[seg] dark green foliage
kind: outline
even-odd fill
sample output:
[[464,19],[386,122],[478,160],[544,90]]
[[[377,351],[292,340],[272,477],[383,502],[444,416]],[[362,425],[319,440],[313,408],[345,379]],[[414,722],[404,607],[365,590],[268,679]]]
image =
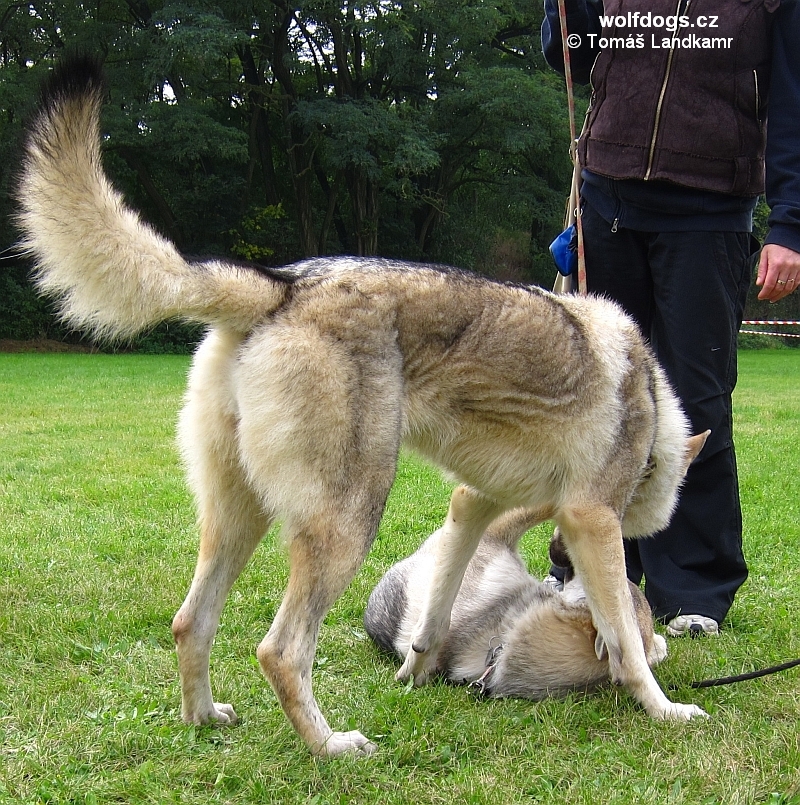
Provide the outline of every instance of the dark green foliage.
[[[455,264],[499,278],[551,285],[555,275],[546,246],[561,228],[569,177],[568,126],[563,80],[544,65],[538,40],[542,4],[511,0],[435,0],[383,2],[304,0],[290,5],[281,0],[166,2],[162,0],[106,0],[90,3],[39,0],[0,8],[0,337],[65,337],[46,304],[36,297],[26,279],[27,268],[14,253],[11,191],[25,119],[34,105],[40,79],[66,49],[80,49],[103,56],[109,81],[109,102],[104,111],[106,170],[145,219],[188,254],[230,256],[276,265],[314,254],[374,254]],[[751,298],[747,318],[799,318],[800,298],[795,295],[768,309]],[[767,211],[762,205],[756,218],[759,231],[764,230]],[[579,87],[578,118],[582,115],[586,92]],[[165,332],[183,333],[172,324]]]
[[[553,281],[546,246],[560,227],[570,169],[567,151],[568,129],[562,80],[543,64],[539,44],[540,4],[509,0],[488,4],[480,0],[431,0],[385,3],[318,0],[288,4],[281,0],[166,2],[159,0],[105,0],[93,3],[35,2],[6,5],[0,23],[0,250],[14,244],[9,193],[25,117],[34,105],[38,83],[62,52],[78,48],[104,57],[110,97],[104,111],[105,165],[111,178],[146,220],[188,254],[230,256],[276,264],[316,254],[376,254],[453,263],[507,279]],[[19,258],[6,252],[0,284],[0,332],[7,337],[63,336],[48,309],[32,292]]]

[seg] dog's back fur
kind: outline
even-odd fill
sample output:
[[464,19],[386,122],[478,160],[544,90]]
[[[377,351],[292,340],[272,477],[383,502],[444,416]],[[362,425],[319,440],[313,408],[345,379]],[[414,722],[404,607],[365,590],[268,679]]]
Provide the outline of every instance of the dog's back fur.
[[437,576],[400,677],[423,683],[465,566],[484,528],[500,513],[518,506],[535,507],[558,522],[609,650],[613,672],[655,717],[689,717],[695,710],[668,702],[649,673],[627,604],[619,530],[633,537],[655,532],[668,523],[689,455],[687,423],[678,402],[634,324],[611,302],[495,283],[455,270],[376,259],[318,258],[281,269],[257,270],[220,261],[190,263],[127,208],[102,171],[99,116],[104,93],[100,70],[92,60],[77,58],[56,69],[43,94],[39,113],[31,127],[18,190],[23,246],[34,259],[37,286],[55,299],[66,322],[106,337],[126,337],[173,317],[209,324],[209,332],[195,355],[178,436],[199,511],[202,541],[192,587],[173,623],[181,670],[184,719],[196,723],[235,721],[232,707],[212,701],[208,667],[210,649],[227,592],[271,522],[282,520],[292,569],[285,598],[257,656],[290,720],[313,751],[323,755],[374,748],[360,733],[332,733],[313,697],[310,679],[318,628],[325,613],[349,582],[373,540],[393,478],[401,440],[469,487],[454,495]]
[[[517,509],[497,519],[484,534],[468,566],[452,609],[450,627],[436,659],[436,671],[455,683],[473,683],[483,678],[482,691],[490,697],[515,697],[539,700],[577,690],[589,690],[610,680],[608,656],[596,630],[580,579],[573,576],[562,593],[530,576],[517,547],[522,536],[539,521],[529,510]],[[441,532],[437,531],[412,555],[391,567],[372,591],[363,619],[369,636],[382,648],[402,659],[407,656],[432,572]],[[666,657],[666,640],[654,632],[650,608],[640,589],[631,584],[632,603],[650,667]]]

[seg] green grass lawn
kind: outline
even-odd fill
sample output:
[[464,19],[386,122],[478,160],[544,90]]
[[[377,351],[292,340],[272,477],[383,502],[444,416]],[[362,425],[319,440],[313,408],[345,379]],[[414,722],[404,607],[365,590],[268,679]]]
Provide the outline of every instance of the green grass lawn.
[[[736,421],[746,545],[751,571],[719,639],[669,641],[670,655],[657,672],[662,685],[679,687],[673,696],[703,706],[712,719],[684,724],[654,723],[619,689],[543,703],[476,700],[467,690],[440,684],[412,691],[394,681],[395,664],[372,646],[360,621],[369,591],[387,567],[413,550],[444,518],[450,487],[412,457],[404,457],[378,539],[362,571],[325,621],[315,669],[315,688],[333,729],[360,729],[381,746],[375,757],[321,762],[312,760],[288,725],[258,667],[254,652],[276,609],[286,578],[286,563],[271,537],[266,538],[230,595],[212,657],[212,679],[218,700],[233,702],[243,723],[232,729],[186,727],[179,720],[179,687],[170,624],[192,577],[196,540],[192,504],[184,484],[173,434],[189,360],[172,356],[0,355],[0,802],[95,803],[477,803],[588,803],[800,804],[800,670],[734,686],[698,691],[687,688],[692,680],[739,673],[800,656],[800,511],[798,484],[800,433],[800,350],[741,353]],[[550,529],[544,525],[526,537],[524,547],[533,573],[544,574]]]

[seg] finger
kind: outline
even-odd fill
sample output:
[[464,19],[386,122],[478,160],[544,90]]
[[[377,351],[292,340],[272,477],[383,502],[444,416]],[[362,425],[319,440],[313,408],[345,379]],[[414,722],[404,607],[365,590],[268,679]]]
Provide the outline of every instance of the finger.
[[771,303],[777,302],[786,295],[785,285],[778,284],[777,282],[771,284],[768,280],[758,295],[758,299],[762,301],[767,301]]
[[782,286],[778,285],[777,271],[768,269],[761,282],[762,287],[758,295],[758,300],[775,302],[780,296]]
[[763,286],[768,270],[769,264],[768,249],[762,249],[760,256],[757,273],[756,284],[758,286]]
[[[786,281],[780,279],[780,265],[778,260],[770,260],[769,254],[767,248],[762,253],[762,257],[759,269],[759,277],[761,286],[761,290],[758,295],[759,300],[774,303],[784,295]],[[763,264],[763,270],[762,272],[761,264]]]
[[777,284],[779,277],[779,265],[777,260],[770,259],[772,252],[768,247],[764,247],[761,252],[756,283],[761,289],[758,295],[758,300],[772,302],[776,301],[775,297],[779,292],[779,288]]
[[770,294],[762,297],[763,291],[759,294],[759,299],[773,303],[779,301],[790,294],[795,290],[795,283],[790,283],[787,281],[777,280],[774,288]]

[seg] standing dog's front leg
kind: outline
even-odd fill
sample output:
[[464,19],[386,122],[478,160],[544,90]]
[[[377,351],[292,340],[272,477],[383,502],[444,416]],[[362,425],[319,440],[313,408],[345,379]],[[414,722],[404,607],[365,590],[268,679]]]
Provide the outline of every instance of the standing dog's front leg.
[[395,677],[400,681],[406,681],[413,677],[416,686],[424,685],[435,671],[438,654],[449,628],[451,611],[468,564],[486,527],[502,512],[503,508],[469,487],[460,486],[453,492],[446,521],[442,528],[435,555],[435,565],[420,616],[412,635],[411,646],[405,661]]
[[641,636],[636,623],[630,592],[627,585],[621,529],[619,519],[613,510],[601,504],[587,505],[564,508],[556,518],[573,565],[583,581],[595,625],[607,648],[612,679],[616,684],[623,684],[653,718],[665,720],[688,720],[696,716],[706,716],[698,706],[671,702],[659,687],[648,665]]

